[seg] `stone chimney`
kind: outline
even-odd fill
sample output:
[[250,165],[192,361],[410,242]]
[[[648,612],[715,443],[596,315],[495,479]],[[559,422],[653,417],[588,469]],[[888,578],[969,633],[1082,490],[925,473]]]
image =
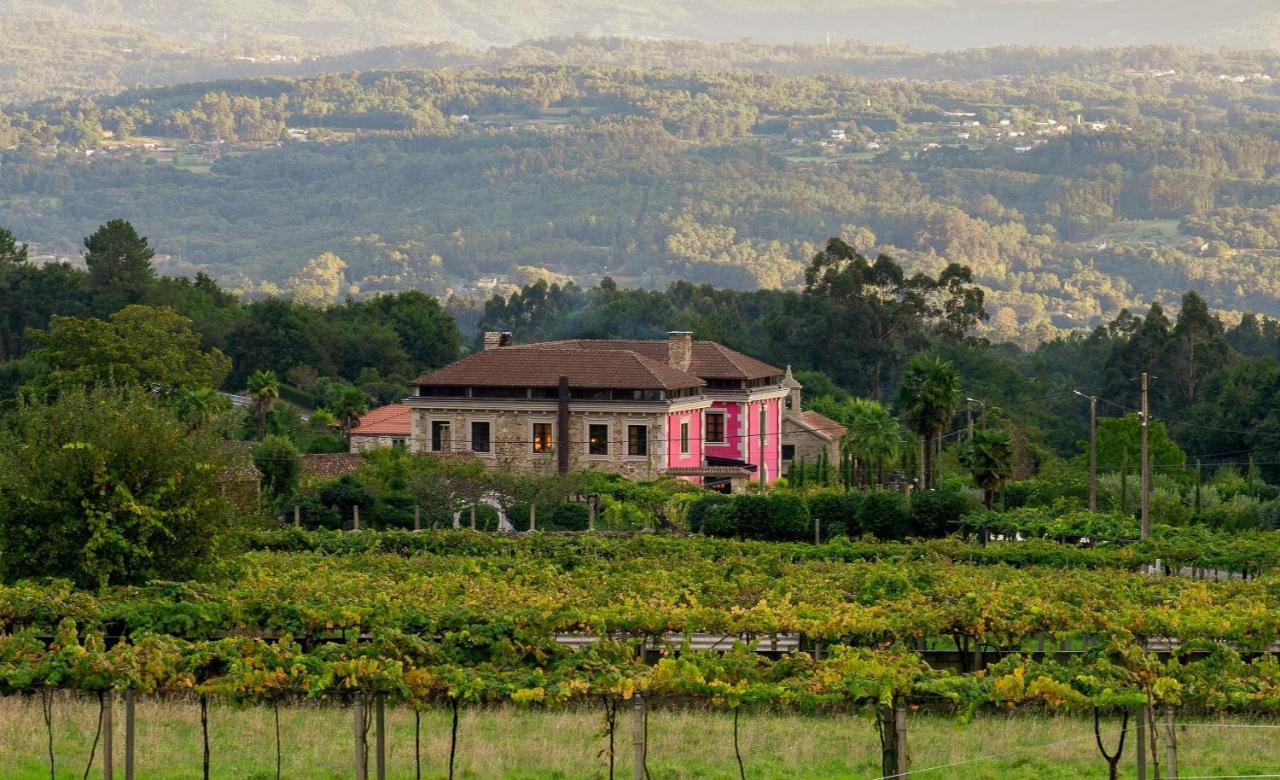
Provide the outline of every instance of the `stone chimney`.
[[483,346],[484,351],[500,347],[512,346],[513,341],[512,332],[495,332],[492,331],[484,333]]
[[673,368],[686,373],[690,370],[692,358],[693,333],[684,331],[670,331],[668,335],[668,365]]

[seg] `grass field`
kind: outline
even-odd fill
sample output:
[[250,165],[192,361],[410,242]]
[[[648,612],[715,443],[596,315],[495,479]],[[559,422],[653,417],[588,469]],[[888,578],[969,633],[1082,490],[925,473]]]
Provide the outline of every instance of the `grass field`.
[[[986,716],[965,727],[933,715],[915,715],[907,728],[914,778],[1022,778],[1042,780],[1107,776],[1094,742],[1091,722],[1080,717]],[[462,709],[459,732],[458,777],[538,779],[606,777],[602,712],[579,710],[548,712],[506,709]],[[854,716],[808,717],[750,713],[741,717],[741,745],[747,778],[878,778],[878,744],[872,721]],[[736,778],[731,716],[703,711],[658,709],[650,715],[649,767],[654,778]],[[1260,775],[1280,771],[1280,723],[1193,721],[1179,730],[1180,776]],[[352,776],[351,711],[318,707],[291,707],[280,710],[283,757],[282,778],[348,778]],[[193,703],[142,701],[138,704],[137,777],[160,780],[199,777],[201,751],[198,707]],[[275,778],[274,721],[269,707],[240,710],[210,704],[212,776],[222,778]],[[0,699],[0,777],[36,780],[49,777],[46,736],[39,699]],[[58,696],[52,705],[58,779],[82,777],[96,725],[97,701]],[[413,715],[406,709],[388,709],[389,778],[413,778]],[[440,778],[447,773],[449,714],[443,710],[422,714],[423,777]],[[616,777],[631,777],[631,717],[619,708]],[[115,750],[118,776],[122,776],[123,709],[117,704]],[[1133,734],[1129,736],[1122,766],[1133,777]]]

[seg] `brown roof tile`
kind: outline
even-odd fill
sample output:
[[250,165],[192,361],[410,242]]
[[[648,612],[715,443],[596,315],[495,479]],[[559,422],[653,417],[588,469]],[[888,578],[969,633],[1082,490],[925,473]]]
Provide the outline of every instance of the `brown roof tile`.
[[696,467],[671,467],[664,470],[660,473],[668,476],[687,477],[746,477],[751,476],[753,472],[745,468],[732,466],[698,466]]
[[393,404],[372,410],[361,417],[358,425],[349,432],[353,436],[399,436],[408,437],[411,432],[411,409],[403,404]]
[[359,453],[324,453],[322,454],[303,454],[302,459],[302,472],[304,476],[323,478],[337,478],[356,472],[364,461]]
[[[692,347],[690,373],[702,379],[736,379],[751,380],[783,375],[784,371],[761,361],[712,341],[694,341]],[[576,349],[595,352],[604,351],[632,351],[666,366],[668,353],[668,341],[664,339],[652,340],[593,340],[579,339],[518,345],[513,349]]]
[[822,437],[832,441],[841,440],[848,432],[848,428],[815,411],[809,410],[803,412],[801,416],[803,422],[808,428]]
[[702,387],[705,381],[630,350],[586,350],[569,346],[558,346],[549,343],[534,349],[526,347],[503,347],[484,350],[417,379],[413,385],[435,385],[501,387],[556,387],[561,376],[567,377],[571,386],[579,388],[612,389],[682,389]]

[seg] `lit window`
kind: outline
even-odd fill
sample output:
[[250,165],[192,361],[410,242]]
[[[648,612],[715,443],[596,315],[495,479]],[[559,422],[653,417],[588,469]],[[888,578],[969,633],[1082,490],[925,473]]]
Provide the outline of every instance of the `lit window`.
[[608,456],[608,448],[609,426],[606,424],[591,424],[588,428],[588,454],[592,456]]
[[553,447],[552,426],[550,423],[533,423],[533,442],[532,444],[534,453],[546,453],[551,451]]

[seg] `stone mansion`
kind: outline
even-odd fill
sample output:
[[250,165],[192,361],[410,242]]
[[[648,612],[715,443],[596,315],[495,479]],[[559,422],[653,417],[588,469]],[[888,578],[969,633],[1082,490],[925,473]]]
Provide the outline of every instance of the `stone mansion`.
[[814,462],[823,451],[835,463],[844,429],[829,419],[800,409],[801,387],[790,373],[711,341],[696,341],[689,332],[674,332],[659,340],[569,340],[516,345],[508,333],[485,333],[483,350],[414,380],[412,395],[399,405],[372,411],[352,433],[352,450],[401,441],[415,453],[471,454],[499,467],[520,471],[547,472],[600,468],[642,480],[668,474],[720,490],[740,490],[748,480],[775,481],[795,457]]

